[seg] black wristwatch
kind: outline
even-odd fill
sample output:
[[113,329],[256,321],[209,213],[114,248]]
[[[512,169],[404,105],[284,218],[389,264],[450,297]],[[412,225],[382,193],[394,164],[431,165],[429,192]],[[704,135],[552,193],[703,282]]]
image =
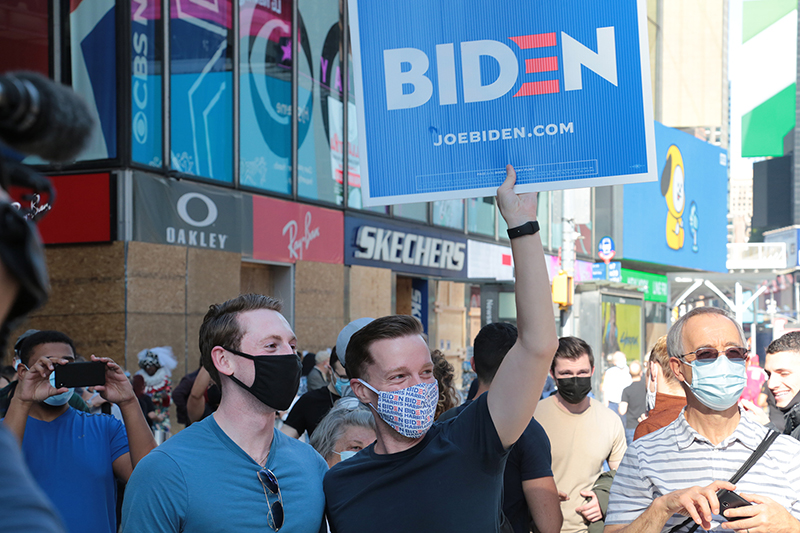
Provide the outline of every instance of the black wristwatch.
[[507,231],[510,240],[521,236],[528,235],[532,235],[536,233],[541,229],[537,221],[530,221],[518,226],[513,228],[509,228]]

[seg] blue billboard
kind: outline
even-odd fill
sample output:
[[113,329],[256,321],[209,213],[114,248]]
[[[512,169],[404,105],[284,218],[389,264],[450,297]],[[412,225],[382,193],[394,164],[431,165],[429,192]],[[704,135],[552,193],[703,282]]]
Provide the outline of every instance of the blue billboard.
[[727,154],[725,150],[677,130],[655,123],[658,183],[631,184],[624,186],[623,242],[624,259],[709,271],[726,272],[727,242]]
[[504,179],[506,163],[514,163],[522,190],[542,190],[605,185],[656,180],[653,133],[646,13],[644,0],[509,0],[497,6],[482,0],[431,0],[411,3],[407,0],[349,1],[352,34],[364,205],[373,205],[493,195]]

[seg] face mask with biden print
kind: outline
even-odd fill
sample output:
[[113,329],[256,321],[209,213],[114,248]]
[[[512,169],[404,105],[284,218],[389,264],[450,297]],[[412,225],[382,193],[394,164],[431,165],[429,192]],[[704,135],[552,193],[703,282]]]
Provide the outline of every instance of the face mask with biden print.
[[418,438],[424,435],[432,425],[439,395],[437,382],[416,384],[396,391],[378,391],[363,380],[359,379],[362,384],[378,395],[378,406],[370,405],[387,424],[400,434],[410,438]]

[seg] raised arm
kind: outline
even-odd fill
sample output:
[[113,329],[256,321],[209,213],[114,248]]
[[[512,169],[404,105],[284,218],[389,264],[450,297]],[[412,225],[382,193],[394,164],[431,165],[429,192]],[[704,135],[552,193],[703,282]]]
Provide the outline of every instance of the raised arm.
[[156,447],[154,438],[130,383],[121,368],[111,358],[98,358],[92,354],[92,361],[101,361],[106,363],[106,384],[95,388],[105,400],[117,404],[121,411],[128,439],[129,453],[129,459],[125,459],[126,454],[115,460],[113,466],[115,475],[126,483],[132,471],[140,460]]
[[[504,448],[510,447],[520,436],[532,418],[558,344],[550,285],[540,235],[540,233],[512,238],[511,243],[515,266],[515,295],[517,314],[518,339],[504,359],[487,394],[488,409]],[[511,229],[536,220],[537,210],[536,192],[517,195],[513,190],[516,179],[515,169],[508,164],[506,180],[498,190],[497,199],[501,213]]]
[[29,370],[22,364],[18,370],[18,383],[3,422],[6,426],[17,438],[20,444],[23,440],[28,416],[34,404],[54,395],[66,392],[68,389],[64,387],[57,389],[51,385],[49,379],[50,373],[55,370],[55,365],[68,363],[68,359],[41,357]]

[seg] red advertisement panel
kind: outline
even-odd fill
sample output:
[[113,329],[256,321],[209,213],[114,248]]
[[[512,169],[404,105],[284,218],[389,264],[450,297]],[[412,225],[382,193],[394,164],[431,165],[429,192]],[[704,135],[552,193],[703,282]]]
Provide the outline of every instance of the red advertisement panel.
[[[99,242],[107,242],[112,240],[111,225],[111,197],[110,175],[107,173],[49,176],[48,177],[56,191],[56,200],[54,206],[37,224],[40,233],[45,244],[57,244]],[[11,194],[16,200],[20,201],[20,189],[12,188]]]
[[253,258],[261,260],[292,263],[299,260],[343,264],[344,217],[342,212],[286,201],[259,196],[253,196]]

